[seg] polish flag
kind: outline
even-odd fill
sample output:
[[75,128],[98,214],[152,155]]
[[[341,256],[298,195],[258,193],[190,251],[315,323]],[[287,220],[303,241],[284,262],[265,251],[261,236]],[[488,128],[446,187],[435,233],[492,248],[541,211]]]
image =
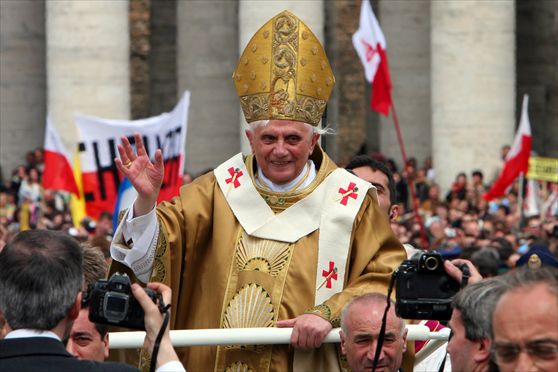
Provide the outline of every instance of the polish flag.
[[79,192],[70,163],[70,158],[59,136],[51,122],[50,118],[47,118],[46,130],[44,148],[44,170],[42,178],[42,186],[46,189],[64,190],[76,194],[79,198]]
[[386,48],[386,40],[371,7],[369,0],[362,0],[359,28],[352,36],[352,42],[360,58],[364,68],[367,81],[372,83],[372,89],[371,108],[384,116],[388,116],[392,101],[391,96],[391,90],[392,86],[389,71],[387,56],[385,52]]
[[532,140],[530,125],[528,114],[528,96],[524,94],[520,124],[512,146],[506,157],[504,167],[499,177],[494,183],[491,189],[483,195],[483,198],[489,201],[495,198],[503,196],[506,190],[519,175],[520,173],[527,174]]

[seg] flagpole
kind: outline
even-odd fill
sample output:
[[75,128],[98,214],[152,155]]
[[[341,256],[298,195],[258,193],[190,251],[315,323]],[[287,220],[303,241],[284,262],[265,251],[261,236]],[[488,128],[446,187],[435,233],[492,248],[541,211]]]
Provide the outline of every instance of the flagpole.
[[521,230],[522,229],[524,225],[524,204],[523,206],[524,200],[524,172],[520,172],[519,177],[519,189],[518,202],[518,206],[520,210],[520,217],[518,222],[518,226]]
[[[428,246],[428,241],[426,231],[421,217],[419,211],[419,207],[418,198],[417,198],[413,180],[409,177],[407,177],[407,183],[411,193],[412,204],[416,221],[419,225],[420,229],[420,237],[423,243],[423,247],[421,249]],[[404,169],[406,169],[408,162],[408,160],[405,147],[401,133],[395,106],[392,99],[391,106],[393,115],[392,116],[394,123],[399,144],[404,165]]]

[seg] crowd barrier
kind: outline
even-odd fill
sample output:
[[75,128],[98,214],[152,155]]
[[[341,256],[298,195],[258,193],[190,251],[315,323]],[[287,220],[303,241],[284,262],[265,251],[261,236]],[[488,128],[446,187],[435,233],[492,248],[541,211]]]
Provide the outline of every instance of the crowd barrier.
[[[171,330],[170,334],[173,345],[176,347],[220,345],[253,345],[276,344],[289,344],[292,331],[292,328],[273,328],[268,328],[205,329],[187,330]],[[145,332],[133,331],[135,332],[111,332],[109,338],[109,344],[111,349],[142,348]],[[430,332],[428,327],[421,325],[407,325],[406,328],[408,329],[407,340],[411,341],[422,340],[422,341],[431,340],[447,341],[449,336],[449,329],[445,329],[439,332]],[[340,339],[339,332],[340,328],[334,328],[329,332],[324,341],[326,343],[339,343]]]

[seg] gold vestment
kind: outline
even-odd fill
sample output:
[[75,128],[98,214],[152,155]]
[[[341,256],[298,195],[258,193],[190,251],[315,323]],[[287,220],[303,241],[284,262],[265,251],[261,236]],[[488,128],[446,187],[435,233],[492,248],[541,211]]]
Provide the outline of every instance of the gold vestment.
[[[157,215],[161,226],[151,281],[159,281],[169,284],[173,291],[171,328],[176,329],[188,329],[261,327],[274,326],[276,321],[294,318],[310,309],[339,327],[339,317],[344,305],[354,296],[373,291],[385,293],[392,273],[405,257],[403,248],[393,235],[386,215],[380,209],[373,193],[367,194],[353,223],[350,249],[344,281],[344,290],[318,306],[314,306],[317,266],[319,229],[291,244],[251,237],[243,230],[230,208],[212,172],[181,188],[180,196],[157,207]],[[293,351],[289,345],[247,345],[227,347],[191,347],[177,350],[188,372],[218,370],[287,371],[292,369]],[[311,193],[337,167],[318,146],[312,156],[316,169],[316,177],[307,188],[289,193],[274,193],[255,186],[259,193],[275,213],[279,213]],[[255,158],[247,156],[246,165],[253,183]]]

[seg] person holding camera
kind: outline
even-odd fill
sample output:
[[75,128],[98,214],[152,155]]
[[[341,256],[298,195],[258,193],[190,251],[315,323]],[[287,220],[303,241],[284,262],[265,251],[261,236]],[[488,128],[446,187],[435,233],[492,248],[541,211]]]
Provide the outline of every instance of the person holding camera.
[[[73,323],[79,313],[81,304],[83,275],[82,268],[82,250],[74,239],[61,232],[45,230],[29,230],[20,233],[0,253],[0,308],[4,314],[10,331],[0,343],[0,370],[5,371],[17,370],[34,371],[48,370],[65,371],[136,371],[132,366],[116,363],[103,363],[76,359],[66,351],[62,340],[66,340]],[[145,325],[147,332],[143,348],[148,352],[152,352],[155,340],[164,321],[158,307],[139,286],[133,286],[132,290],[145,312]],[[156,366],[170,370],[184,370],[177,357],[172,346],[167,328],[160,344]],[[154,283],[149,286],[158,292],[165,303],[170,303],[171,289],[161,284]]]

